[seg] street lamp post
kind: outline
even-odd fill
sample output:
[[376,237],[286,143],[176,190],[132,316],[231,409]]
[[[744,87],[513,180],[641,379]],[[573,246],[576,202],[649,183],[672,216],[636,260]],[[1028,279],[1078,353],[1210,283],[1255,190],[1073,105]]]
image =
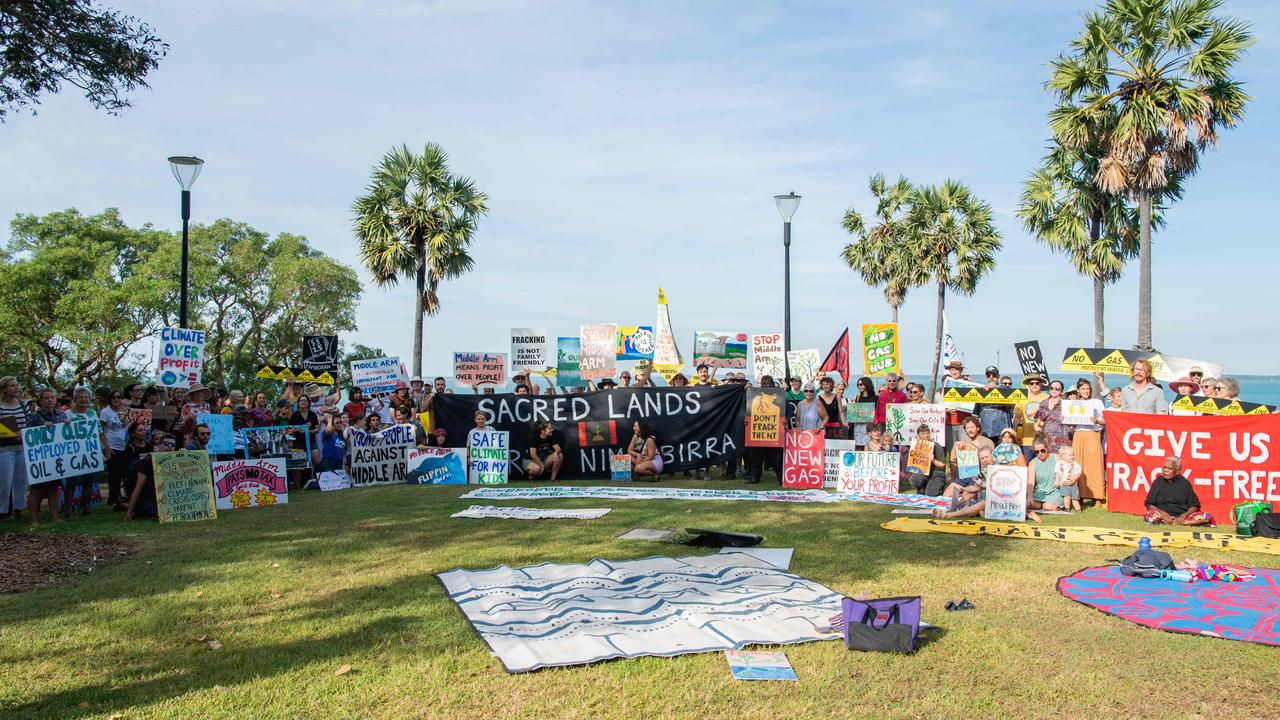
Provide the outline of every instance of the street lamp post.
[[173,174],[181,186],[182,239],[180,282],[180,327],[188,328],[188,249],[189,241],[188,226],[190,215],[190,189],[201,172],[204,160],[193,156],[170,156],[168,160]]
[[787,381],[790,377],[789,356],[791,345],[790,312],[790,264],[791,220],[799,204],[801,197],[792,191],[787,194],[775,196],[776,205],[784,221],[783,235],[784,253],[784,372],[786,376],[783,380],[783,385],[790,391]]

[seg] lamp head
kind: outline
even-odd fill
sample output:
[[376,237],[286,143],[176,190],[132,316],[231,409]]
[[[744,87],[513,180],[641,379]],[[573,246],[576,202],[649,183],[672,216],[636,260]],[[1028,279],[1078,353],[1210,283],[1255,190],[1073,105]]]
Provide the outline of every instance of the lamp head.
[[785,223],[790,223],[792,218],[798,207],[801,197],[792,191],[785,195],[779,195],[775,196],[775,201],[778,209]]
[[204,163],[202,159],[192,156],[173,156],[168,158],[173,174],[183,191],[189,191],[200,173]]

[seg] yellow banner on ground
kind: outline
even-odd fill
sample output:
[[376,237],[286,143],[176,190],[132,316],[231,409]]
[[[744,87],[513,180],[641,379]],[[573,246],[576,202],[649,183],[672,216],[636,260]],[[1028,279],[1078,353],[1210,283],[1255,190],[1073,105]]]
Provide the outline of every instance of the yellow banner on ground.
[[898,518],[880,525],[886,530],[917,533],[930,532],[969,535],[990,535],[1009,538],[1055,540],[1066,542],[1099,545],[1116,545],[1137,547],[1141,537],[1149,537],[1152,547],[1224,549],[1280,555],[1280,540],[1252,537],[1242,537],[1230,532],[1160,530],[1154,527],[1149,530],[1133,531],[1091,527],[1036,526],[1017,523],[989,522],[911,518]]

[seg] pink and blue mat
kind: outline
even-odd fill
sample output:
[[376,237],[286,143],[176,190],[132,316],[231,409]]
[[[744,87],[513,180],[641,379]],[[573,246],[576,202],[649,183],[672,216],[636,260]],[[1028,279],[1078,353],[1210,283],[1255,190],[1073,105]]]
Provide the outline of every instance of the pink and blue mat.
[[1252,581],[1231,583],[1212,581],[1185,583],[1169,580],[1137,578],[1124,576],[1117,565],[1086,568],[1059,580],[1058,589],[1064,596],[1100,611],[1149,628],[1271,645],[1280,647],[1280,570],[1254,569],[1257,575]]

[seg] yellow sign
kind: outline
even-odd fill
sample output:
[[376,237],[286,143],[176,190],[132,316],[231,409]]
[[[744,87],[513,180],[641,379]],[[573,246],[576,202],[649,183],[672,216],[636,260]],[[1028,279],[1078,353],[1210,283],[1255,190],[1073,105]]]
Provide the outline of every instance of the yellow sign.
[[419,420],[422,427],[425,431],[430,431],[433,429],[431,425],[431,412],[421,412],[419,415]]
[[18,436],[15,430],[10,428],[9,426],[2,422],[0,422],[0,439],[16,439]]
[[678,364],[654,364],[651,369],[660,376],[669,384],[674,376],[682,371],[685,366],[682,362]]
[[1236,400],[1230,400],[1191,395],[1180,395],[1169,405],[1172,409],[1197,412],[1206,415],[1233,416],[1270,414],[1276,412],[1277,408],[1273,406]]
[[979,403],[1009,405],[1016,405],[1026,403],[1028,399],[1025,391],[1020,388],[1007,388],[999,387],[990,389],[980,388],[969,388],[950,386],[944,391],[943,398],[944,404],[960,404]]
[[333,375],[326,371],[319,374],[313,374],[310,370],[278,366],[263,365],[257,372],[256,376],[260,378],[283,380],[295,380],[303,382],[314,382],[321,385],[331,385],[336,384]]
[[881,324],[862,324],[864,364],[866,374],[870,376],[884,376],[891,372],[901,373],[899,336],[897,323],[885,323]]
[[1158,354],[1128,350],[1104,348],[1068,348],[1060,366],[1060,370],[1082,372],[1098,372],[1125,375],[1131,374],[1133,363],[1140,359],[1145,359],[1151,364],[1153,377],[1157,370],[1166,367]]
[[1115,545],[1137,547],[1141,537],[1149,537],[1153,547],[1223,549],[1280,555],[1280,540],[1255,537],[1245,538],[1230,532],[1194,531],[1161,531],[1154,528],[1132,531],[1092,527],[1063,527],[1037,526],[1015,523],[940,520],[913,518],[898,518],[880,525],[886,530],[918,533],[929,532],[968,535],[990,535],[1009,538],[1053,540],[1094,545]]

